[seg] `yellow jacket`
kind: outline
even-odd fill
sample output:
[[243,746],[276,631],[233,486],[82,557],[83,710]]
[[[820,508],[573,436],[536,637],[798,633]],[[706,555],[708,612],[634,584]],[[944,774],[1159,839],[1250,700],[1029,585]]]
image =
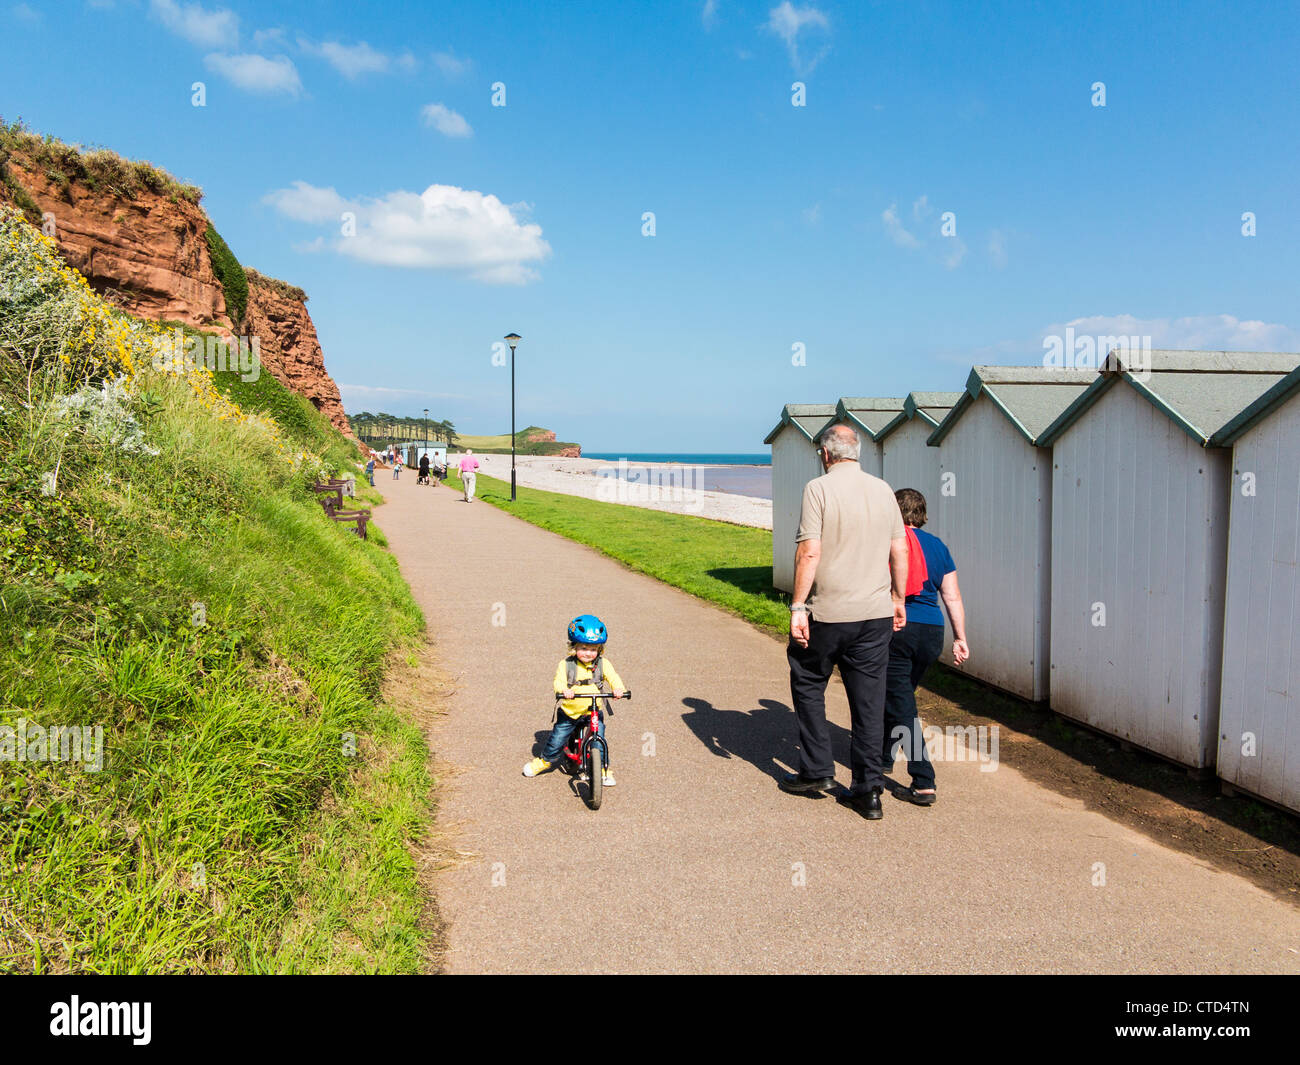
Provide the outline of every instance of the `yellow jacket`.
[[[592,667],[575,658],[576,666],[574,689],[575,696],[598,694],[602,690],[590,682],[594,674]],[[602,656],[602,674],[608,688],[616,690],[625,690],[625,686],[609,659]],[[590,711],[590,700],[575,699],[562,701],[559,706],[570,717],[575,719]],[[555,674],[554,689],[557,694],[564,692],[568,688],[567,673],[568,656],[560,661]]]

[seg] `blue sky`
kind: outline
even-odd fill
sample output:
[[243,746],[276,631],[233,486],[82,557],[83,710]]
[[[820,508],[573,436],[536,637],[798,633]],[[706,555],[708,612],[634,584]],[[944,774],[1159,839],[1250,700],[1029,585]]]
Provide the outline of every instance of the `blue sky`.
[[[1296,57],[1300,10],[1290,4],[1022,4],[789,2],[390,4],[124,0],[0,3],[0,113],[65,139],[149,159],[205,189],[205,209],[243,263],[302,286],[346,409],[448,417],[467,433],[509,429],[509,369],[492,364],[492,342],[518,332],[518,425],[542,424],[594,451],[757,451],[784,403],[962,388],[971,363],[1041,363],[1044,338],[1075,322],[1076,333],[1150,335],[1154,346],[1299,351]],[[191,106],[193,82],[205,83],[205,107]],[[805,85],[805,107],[792,106],[794,82]],[[655,235],[643,236],[643,213],[654,212]],[[356,216],[355,233],[341,234],[344,211]],[[1242,235],[1244,213],[1254,213],[1255,236]],[[954,214],[955,236],[941,233],[945,211]],[[492,106],[496,82],[505,84],[505,106]]]

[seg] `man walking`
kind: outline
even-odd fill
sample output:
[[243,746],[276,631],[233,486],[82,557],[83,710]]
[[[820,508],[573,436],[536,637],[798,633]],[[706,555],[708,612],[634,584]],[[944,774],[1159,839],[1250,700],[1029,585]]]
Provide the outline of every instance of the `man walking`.
[[834,765],[825,708],[825,688],[838,664],[851,710],[851,787],[842,800],[870,820],[884,816],[879,799],[884,785],[882,769],[883,717],[890,639],[894,630],[903,628],[906,618],[907,538],[898,503],[887,483],[864,472],[859,465],[860,438],[850,426],[835,424],[820,435],[818,452],[826,473],[805,486],[798,532],[788,660],[801,749],[799,772],[782,778],[781,789],[794,793],[818,792],[834,784]]
[[478,460],[474,457],[471,449],[467,449],[459,462],[459,467],[464,489],[464,501],[469,502],[473,500],[476,484],[476,471],[479,466]]

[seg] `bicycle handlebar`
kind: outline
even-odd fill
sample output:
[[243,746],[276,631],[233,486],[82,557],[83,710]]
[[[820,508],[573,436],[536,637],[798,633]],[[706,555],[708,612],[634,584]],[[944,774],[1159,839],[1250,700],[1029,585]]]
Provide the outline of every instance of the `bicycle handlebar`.
[[[590,693],[588,694],[576,694],[572,697],[575,701],[595,698],[600,699],[611,699],[620,698],[610,693]],[[630,690],[625,690],[621,698],[630,700],[632,694]],[[556,692],[555,695],[557,701],[565,700],[565,696],[561,693]]]

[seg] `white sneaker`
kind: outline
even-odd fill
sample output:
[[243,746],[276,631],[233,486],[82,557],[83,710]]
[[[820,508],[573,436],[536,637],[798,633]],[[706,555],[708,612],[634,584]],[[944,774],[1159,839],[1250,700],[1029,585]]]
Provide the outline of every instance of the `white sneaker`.
[[602,772],[602,783],[604,787],[612,787],[616,785],[616,781],[610,769],[604,768]]

